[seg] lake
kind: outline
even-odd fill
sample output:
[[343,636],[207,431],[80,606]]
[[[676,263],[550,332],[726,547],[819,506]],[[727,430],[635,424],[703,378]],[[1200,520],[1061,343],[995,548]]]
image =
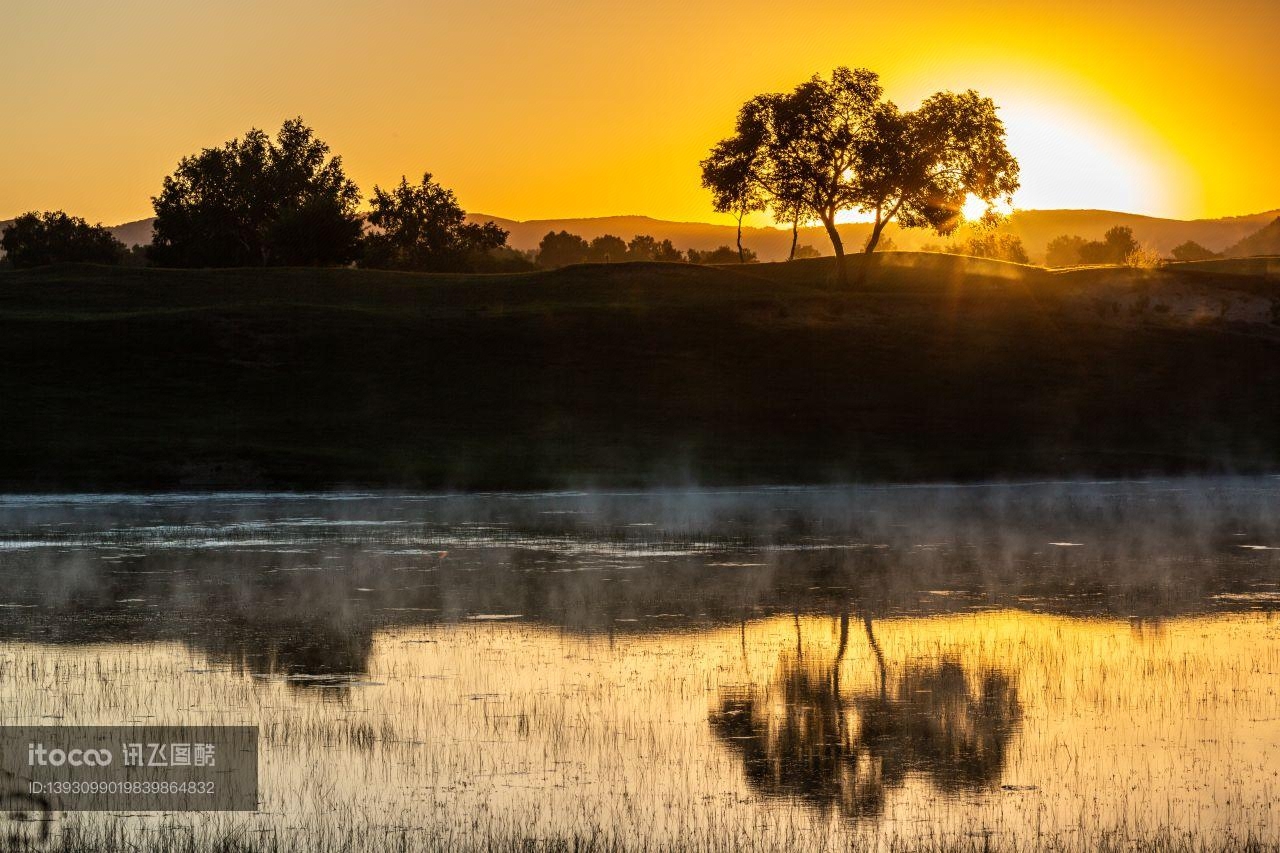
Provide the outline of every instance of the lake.
[[567,850],[1104,849],[1149,844],[1184,850],[1280,843],[1280,477],[973,486],[465,495],[253,494],[0,497],[0,724],[244,724],[259,727],[260,802],[257,813],[57,813],[50,822],[14,813],[0,833],[54,849],[405,850]]

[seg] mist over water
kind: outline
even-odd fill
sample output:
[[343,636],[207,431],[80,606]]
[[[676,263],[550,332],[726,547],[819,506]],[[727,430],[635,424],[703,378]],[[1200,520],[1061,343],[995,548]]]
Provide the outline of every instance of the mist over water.
[[247,723],[262,727],[261,812],[185,824],[182,818],[65,817],[60,837],[164,838],[164,832],[259,832],[290,849],[376,849],[390,831],[410,848],[463,849],[587,839],[624,846],[783,849],[955,842],[1088,849],[1104,839],[1280,840],[1272,809],[1280,760],[1280,628],[1280,477],[966,486],[460,495],[262,494],[0,497],[0,723]]

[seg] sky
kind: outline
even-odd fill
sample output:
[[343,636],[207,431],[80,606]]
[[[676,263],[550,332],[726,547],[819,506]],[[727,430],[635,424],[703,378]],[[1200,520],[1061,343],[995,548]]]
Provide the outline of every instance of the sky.
[[151,215],[150,200],[182,156],[300,114],[329,143],[364,192],[428,171],[456,192],[465,209],[515,219],[641,214],[684,221],[720,221],[699,182],[699,161],[716,141],[730,133],[738,106],[756,93],[784,90],[841,64],[879,72],[888,98],[909,109],[934,91],[976,89],[997,101],[1022,172],[1019,208],[1101,208],[1181,218],[1239,215],[1280,208],[1280,3],[1276,0],[1116,0],[875,3],[658,0],[641,3],[549,0],[252,0],[0,0],[0,83],[4,92],[0,139],[0,220],[30,209],[59,209],[110,225]]

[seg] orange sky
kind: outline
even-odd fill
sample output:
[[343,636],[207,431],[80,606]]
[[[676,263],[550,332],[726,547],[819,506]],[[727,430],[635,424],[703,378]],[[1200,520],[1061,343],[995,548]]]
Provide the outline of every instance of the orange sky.
[[730,127],[739,103],[758,92],[783,89],[842,63],[881,72],[890,98],[908,107],[936,89],[973,87],[997,99],[1024,172],[1018,207],[1101,207],[1185,218],[1250,213],[1280,206],[1280,1],[1122,0],[1072,2],[896,3],[658,0],[644,3],[511,0],[307,0],[116,0],[0,0],[0,76],[5,94],[0,149],[0,219],[31,208],[58,208],[109,224],[151,215],[149,200],[182,155],[300,113],[339,154],[363,191],[430,169],[469,209],[518,219],[639,213],[672,219],[719,221],[699,185],[698,160]]

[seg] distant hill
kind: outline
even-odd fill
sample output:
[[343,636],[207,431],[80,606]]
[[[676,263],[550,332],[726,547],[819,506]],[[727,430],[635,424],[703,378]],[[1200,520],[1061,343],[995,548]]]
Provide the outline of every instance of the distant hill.
[[[1150,245],[1165,256],[1181,243],[1191,239],[1215,251],[1225,250],[1280,216],[1280,209],[1246,216],[1183,221],[1101,210],[1030,210],[1014,212],[1002,229],[1020,237],[1033,260],[1043,260],[1048,242],[1064,233],[1099,240],[1108,229],[1117,225],[1131,227],[1139,243]],[[638,234],[648,234],[660,240],[669,238],[679,248],[712,249],[722,245],[735,246],[736,230],[735,226],[665,221],[643,216],[625,216],[517,221],[481,214],[470,214],[472,221],[494,221],[510,232],[509,242],[517,249],[534,249],[547,232],[565,230],[589,239],[609,233],[627,240]],[[792,239],[789,229],[745,228],[743,234],[744,243],[766,261],[786,259]],[[944,238],[923,230],[891,227],[885,231],[898,249],[917,250],[929,244],[944,244],[962,238],[963,233]],[[871,229],[868,223],[850,223],[838,227],[848,252],[860,251]],[[799,244],[810,244],[824,254],[832,254],[828,237],[822,227],[807,227],[800,230]]]
[[150,244],[152,240],[154,217],[144,219],[110,227],[111,232],[122,242],[127,246],[142,245]]
[[[128,246],[149,244],[152,239],[154,217],[144,219],[107,227],[115,237]],[[0,233],[13,223],[14,219],[0,220]]]
[[1225,253],[1227,257],[1244,257],[1270,255],[1280,255],[1280,216],[1275,219],[1258,231],[1244,238],[1227,249]]
[[1165,219],[1103,210],[1029,210],[1013,213],[1006,228],[1019,236],[1034,260],[1042,260],[1049,241],[1063,234],[1076,235],[1090,239],[1100,239],[1107,229],[1118,225],[1131,227],[1138,243],[1150,246],[1167,257],[1173,248],[1191,239],[1214,251],[1222,251],[1280,215],[1278,210],[1244,216],[1213,219],[1183,220]]
[[[1119,225],[1131,227],[1138,242],[1150,246],[1167,256],[1176,245],[1192,240],[1214,251],[1227,252],[1280,217],[1280,210],[1235,217],[1192,220],[1167,219],[1103,210],[1028,210],[1015,212],[1001,229],[1019,236],[1034,263],[1043,261],[1048,242],[1064,234],[1099,240],[1107,229]],[[647,234],[659,240],[669,239],[680,249],[706,250],[736,245],[736,227],[731,225],[663,220],[641,215],[530,220],[522,221],[474,212],[467,219],[478,222],[493,221],[510,232],[509,244],[520,250],[535,249],[548,232],[565,230],[590,240],[609,233],[627,240],[638,234]],[[742,241],[764,261],[785,260],[792,242],[789,229],[744,228]],[[885,232],[899,250],[917,250],[929,245],[943,245],[965,237],[963,232],[944,239],[928,231],[890,227]],[[110,227],[114,235],[128,246],[150,243],[153,217]],[[860,251],[871,229],[868,223],[850,223],[838,227],[848,253]],[[800,229],[799,245],[810,245],[826,256],[833,253],[827,235],[820,226]],[[1276,254],[1280,249],[1261,250],[1241,249],[1244,254]],[[1275,246],[1262,236],[1260,244]],[[13,220],[0,222],[1,230]]]

